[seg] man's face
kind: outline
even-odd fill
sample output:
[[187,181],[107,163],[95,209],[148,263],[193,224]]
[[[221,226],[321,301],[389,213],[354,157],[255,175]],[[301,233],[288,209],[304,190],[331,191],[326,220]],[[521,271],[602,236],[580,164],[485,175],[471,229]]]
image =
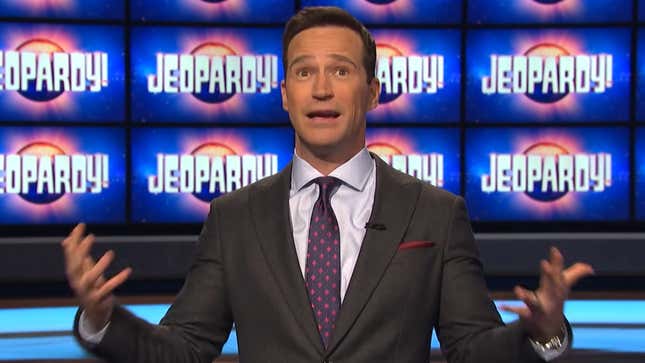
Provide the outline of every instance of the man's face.
[[335,155],[340,158],[351,157],[363,147],[365,142],[365,113],[377,106],[378,100],[379,84],[375,77],[369,84],[363,62],[364,49],[360,36],[351,29],[338,26],[312,27],[299,33],[289,43],[287,55],[287,72],[281,86],[283,108],[289,113],[290,119],[296,133],[296,150],[301,157],[310,154],[317,156]]

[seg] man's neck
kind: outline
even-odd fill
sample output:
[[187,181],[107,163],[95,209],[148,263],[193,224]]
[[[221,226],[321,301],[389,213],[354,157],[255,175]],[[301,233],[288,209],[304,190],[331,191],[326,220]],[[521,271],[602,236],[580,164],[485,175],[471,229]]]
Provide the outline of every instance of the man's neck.
[[356,155],[363,147],[348,152],[340,153],[336,152],[324,153],[315,153],[306,148],[300,148],[296,144],[296,152],[298,156],[310,164],[314,168],[322,174],[326,176]]

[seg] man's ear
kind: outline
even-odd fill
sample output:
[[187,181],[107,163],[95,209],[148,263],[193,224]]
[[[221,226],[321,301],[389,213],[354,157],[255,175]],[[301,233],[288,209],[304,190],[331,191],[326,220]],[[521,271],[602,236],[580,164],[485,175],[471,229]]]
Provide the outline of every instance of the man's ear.
[[377,77],[373,77],[371,81],[369,83],[369,96],[370,98],[368,104],[368,110],[371,110],[377,107],[379,99],[381,86],[380,88],[380,82]]
[[282,106],[283,110],[288,112],[288,99],[286,91],[286,84],[285,80],[282,80],[281,83],[281,90],[282,102]]

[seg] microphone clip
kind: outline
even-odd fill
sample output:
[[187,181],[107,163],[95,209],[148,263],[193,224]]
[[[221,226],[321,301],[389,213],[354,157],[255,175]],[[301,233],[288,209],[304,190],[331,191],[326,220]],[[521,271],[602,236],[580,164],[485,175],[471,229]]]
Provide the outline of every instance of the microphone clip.
[[378,230],[381,231],[386,230],[386,226],[384,224],[378,223],[372,223],[368,222],[365,224],[365,228],[368,229]]

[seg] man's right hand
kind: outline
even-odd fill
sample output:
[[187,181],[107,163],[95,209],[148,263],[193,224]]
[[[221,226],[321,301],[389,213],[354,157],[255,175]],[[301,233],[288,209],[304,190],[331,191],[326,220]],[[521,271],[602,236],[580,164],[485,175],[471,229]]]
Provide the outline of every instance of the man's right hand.
[[81,223],[76,226],[67,238],[62,241],[65,259],[66,275],[70,286],[76,295],[90,325],[96,332],[100,331],[108,322],[115,304],[113,290],[125,282],[131,273],[131,268],[125,268],[107,281],[104,276],[105,271],[114,258],[114,251],[107,251],[96,263],[89,254],[95,238],[92,234],[85,236],[85,225]]

